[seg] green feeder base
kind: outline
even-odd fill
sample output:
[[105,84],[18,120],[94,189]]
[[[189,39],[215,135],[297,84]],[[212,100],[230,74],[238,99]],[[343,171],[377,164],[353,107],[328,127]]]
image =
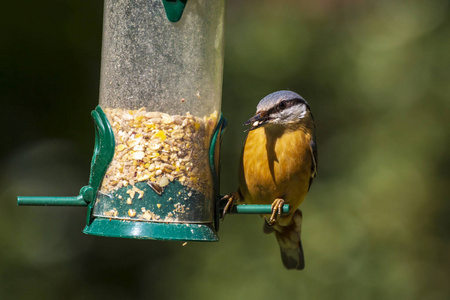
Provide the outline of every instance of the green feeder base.
[[203,224],[197,223],[174,223],[152,222],[131,221],[115,219],[99,218],[95,218],[90,225],[86,226],[83,232],[86,234],[107,237],[127,238],[138,239],[161,240],[188,241],[217,241],[219,240],[212,224],[207,223]]

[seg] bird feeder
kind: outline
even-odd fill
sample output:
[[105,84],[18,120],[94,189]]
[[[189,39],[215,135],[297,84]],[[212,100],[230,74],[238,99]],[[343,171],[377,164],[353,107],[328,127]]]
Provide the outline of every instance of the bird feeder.
[[[88,206],[87,223],[83,233],[101,236],[167,240],[216,241],[219,215],[219,153],[220,141],[226,123],[220,112],[222,88],[223,58],[224,0],[207,1],[193,0],[105,0],[102,49],[99,106],[91,113],[97,129],[89,183],[80,190],[80,195],[75,197],[18,197],[18,205],[61,205]],[[255,210],[249,207],[234,208],[235,212],[260,213],[261,209]],[[264,207],[264,211],[270,211],[270,207]]]

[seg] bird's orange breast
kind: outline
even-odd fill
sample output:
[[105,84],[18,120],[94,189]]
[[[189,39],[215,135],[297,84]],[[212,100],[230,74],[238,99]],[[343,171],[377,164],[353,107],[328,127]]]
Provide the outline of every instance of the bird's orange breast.
[[312,160],[310,146],[311,136],[303,127],[291,128],[287,128],[283,126],[271,126],[269,127],[263,127],[250,131],[245,142],[242,153],[239,173],[240,191],[246,203],[253,204],[270,204],[277,198],[283,198],[285,202],[291,206],[290,212],[295,211],[305,198],[309,187]]

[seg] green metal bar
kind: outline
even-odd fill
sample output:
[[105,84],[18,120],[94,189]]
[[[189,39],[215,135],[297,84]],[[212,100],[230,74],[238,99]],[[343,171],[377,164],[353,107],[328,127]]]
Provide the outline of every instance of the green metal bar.
[[[248,205],[242,204],[244,205],[235,205],[231,211],[232,214],[270,214],[272,213],[272,209],[271,205]],[[285,214],[289,212],[289,204],[284,204],[282,210],[282,214]]]
[[33,206],[86,206],[87,204],[84,199],[82,195],[72,197],[51,197],[41,196],[43,197],[37,196],[17,196],[17,202],[19,206],[26,206],[24,205]]

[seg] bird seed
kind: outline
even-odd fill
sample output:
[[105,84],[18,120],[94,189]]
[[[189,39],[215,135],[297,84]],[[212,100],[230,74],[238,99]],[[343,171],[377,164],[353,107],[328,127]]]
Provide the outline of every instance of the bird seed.
[[[189,188],[210,197],[212,192],[212,178],[209,165],[209,150],[210,140],[217,121],[218,114],[216,112],[207,117],[202,118],[194,116],[189,113],[185,115],[171,115],[159,112],[149,112],[144,108],[132,110],[106,108],[105,112],[114,132],[116,146],[114,157],[103,179],[100,192],[112,195],[116,190],[129,185],[133,187],[127,191],[130,200],[122,199],[129,203],[136,198],[141,199],[145,193],[134,185],[138,182],[145,182],[151,187],[150,191],[160,195],[171,182],[176,181]],[[145,211],[144,214],[138,215],[134,213],[128,213],[129,217],[135,219],[141,217],[147,220],[154,220],[159,218],[149,211]],[[109,211],[108,215],[116,215],[117,213]],[[185,210],[177,209],[181,212]]]

